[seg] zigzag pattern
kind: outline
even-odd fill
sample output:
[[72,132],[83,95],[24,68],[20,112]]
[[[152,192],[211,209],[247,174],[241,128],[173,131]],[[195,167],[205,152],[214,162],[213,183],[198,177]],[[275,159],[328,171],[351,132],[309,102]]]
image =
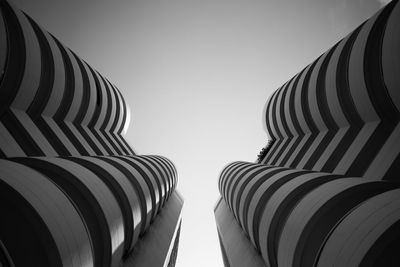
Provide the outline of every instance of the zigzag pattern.
[[135,153],[120,134],[126,131],[130,120],[129,109],[118,89],[70,50],[63,45],[49,33],[43,30],[29,17],[5,1],[1,1],[0,36],[0,67],[2,71],[0,78],[0,88],[2,95],[0,102],[0,157],[39,156],[119,155],[131,155]]
[[[400,5],[394,0],[322,55],[272,94],[265,107],[265,124],[273,143],[259,164],[235,161],[224,168],[219,178],[219,189],[224,203],[219,202],[216,208],[217,223],[222,245],[227,261],[233,266],[240,266],[240,258],[235,257],[235,244],[231,244],[227,233],[235,233],[238,241],[241,234],[226,222],[236,221],[252,244],[246,247],[249,256],[260,254],[266,266],[395,266],[400,262],[396,249],[400,243],[400,186],[398,178],[400,170]],[[227,215],[222,219],[223,210],[229,208],[234,217],[231,221]],[[250,259],[245,262],[260,267],[256,260]],[[255,247],[255,253],[249,251],[248,247]]]
[[382,253],[390,242],[399,238],[400,206],[400,184],[384,181],[370,181],[365,179],[333,174],[243,162],[234,162],[225,167],[220,177],[219,184],[221,195],[232,212],[236,220],[252,243],[262,256],[267,266],[324,266],[338,264],[337,266],[362,266],[367,262],[371,264],[381,259],[383,267],[397,257],[396,253],[385,255],[382,261]]
[[[176,186],[176,169],[170,161],[161,156],[100,156],[96,157],[80,156],[78,157],[24,157],[0,159],[0,211],[8,217],[0,222],[0,237],[12,262],[17,266],[120,266],[122,257],[130,254],[140,235],[143,235],[169,198]],[[12,229],[19,229],[20,239]]]
[[[1,92],[0,105],[0,209],[2,216],[0,223],[0,266],[119,266],[136,264],[131,256],[135,246],[170,198],[182,205],[182,200],[173,194],[177,183],[177,171],[172,161],[160,156],[137,156],[122,136],[127,129],[130,120],[129,109],[118,89],[91,67],[39,26],[33,20],[6,1],[0,1],[0,88]],[[167,240],[166,257],[171,240]]]
[[265,121],[268,133],[275,143],[269,152],[262,161],[264,164],[342,174],[349,176],[363,176],[372,179],[382,179],[386,180],[397,179],[395,174],[399,174],[400,130],[399,122],[400,96],[399,92],[400,82],[398,75],[400,71],[399,62],[400,31],[398,26],[400,21],[400,6],[393,1],[312,63],[273,94],[266,105]]

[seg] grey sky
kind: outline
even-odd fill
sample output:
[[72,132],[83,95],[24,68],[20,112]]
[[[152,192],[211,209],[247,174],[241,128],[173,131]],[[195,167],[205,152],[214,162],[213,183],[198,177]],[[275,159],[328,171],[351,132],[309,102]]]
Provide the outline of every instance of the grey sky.
[[266,143],[267,137],[262,124],[262,109],[270,94],[305,66],[379,9],[387,1],[377,0],[241,0],[157,0],[120,0],[116,1],[102,0],[13,0],[17,5],[119,87],[132,109],[132,122],[126,137],[139,154],[163,154],[175,162],[179,173],[179,188],[185,199],[184,213],[177,266],[223,266],[213,215],[213,207],[218,197],[217,182],[219,173],[228,162],[238,160],[254,161],[259,151]]

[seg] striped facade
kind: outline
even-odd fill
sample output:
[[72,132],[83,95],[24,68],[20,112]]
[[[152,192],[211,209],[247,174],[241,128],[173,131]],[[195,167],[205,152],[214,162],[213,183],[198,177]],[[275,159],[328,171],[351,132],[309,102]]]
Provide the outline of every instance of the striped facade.
[[179,233],[183,200],[175,190],[177,182],[177,171],[172,162],[165,157],[136,155],[123,136],[126,132],[130,121],[130,111],[119,90],[105,78],[49,33],[36,24],[31,18],[6,1],[0,1],[0,213],[0,266],[168,266]]
[[258,163],[236,162],[227,165],[221,173],[219,181],[220,198],[215,210],[218,231],[224,256],[225,265],[230,266],[399,266],[400,260],[397,250],[400,245],[400,76],[400,3],[392,1],[364,23],[305,68],[272,94],[265,107],[265,127],[272,142],[264,151]]

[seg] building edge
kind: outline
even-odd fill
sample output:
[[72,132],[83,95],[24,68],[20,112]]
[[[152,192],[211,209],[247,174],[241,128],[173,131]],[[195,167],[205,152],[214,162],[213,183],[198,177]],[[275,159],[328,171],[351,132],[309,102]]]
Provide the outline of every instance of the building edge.
[[[176,255],[178,247],[177,246],[182,219],[182,209],[184,201],[178,190],[174,190],[170,198],[156,218],[145,234],[136,244],[133,252],[125,261],[122,266],[125,267],[137,266],[142,267],[149,266],[175,266],[175,264],[169,265],[169,263],[175,261],[172,256]],[[157,250],[157,254],[153,252]]]

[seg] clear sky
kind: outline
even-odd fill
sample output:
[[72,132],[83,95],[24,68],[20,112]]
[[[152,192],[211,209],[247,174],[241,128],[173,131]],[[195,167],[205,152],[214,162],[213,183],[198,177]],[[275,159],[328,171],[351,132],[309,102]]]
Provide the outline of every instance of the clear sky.
[[239,160],[254,161],[259,151],[266,144],[268,137],[263,128],[262,117],[263,106],[271,93],[379,9],[386,1],[370,0],[173,0],[11,0],[116,85],[122,92],[132,111],[131,125],[126,137],[138,154],[160,154],[169,158],[176,164],[179,174],[178,189],[185,198],[177,267],[223,266],[214,217],[213,209],[219,195],[217,185],[219,173],[228,162]]

